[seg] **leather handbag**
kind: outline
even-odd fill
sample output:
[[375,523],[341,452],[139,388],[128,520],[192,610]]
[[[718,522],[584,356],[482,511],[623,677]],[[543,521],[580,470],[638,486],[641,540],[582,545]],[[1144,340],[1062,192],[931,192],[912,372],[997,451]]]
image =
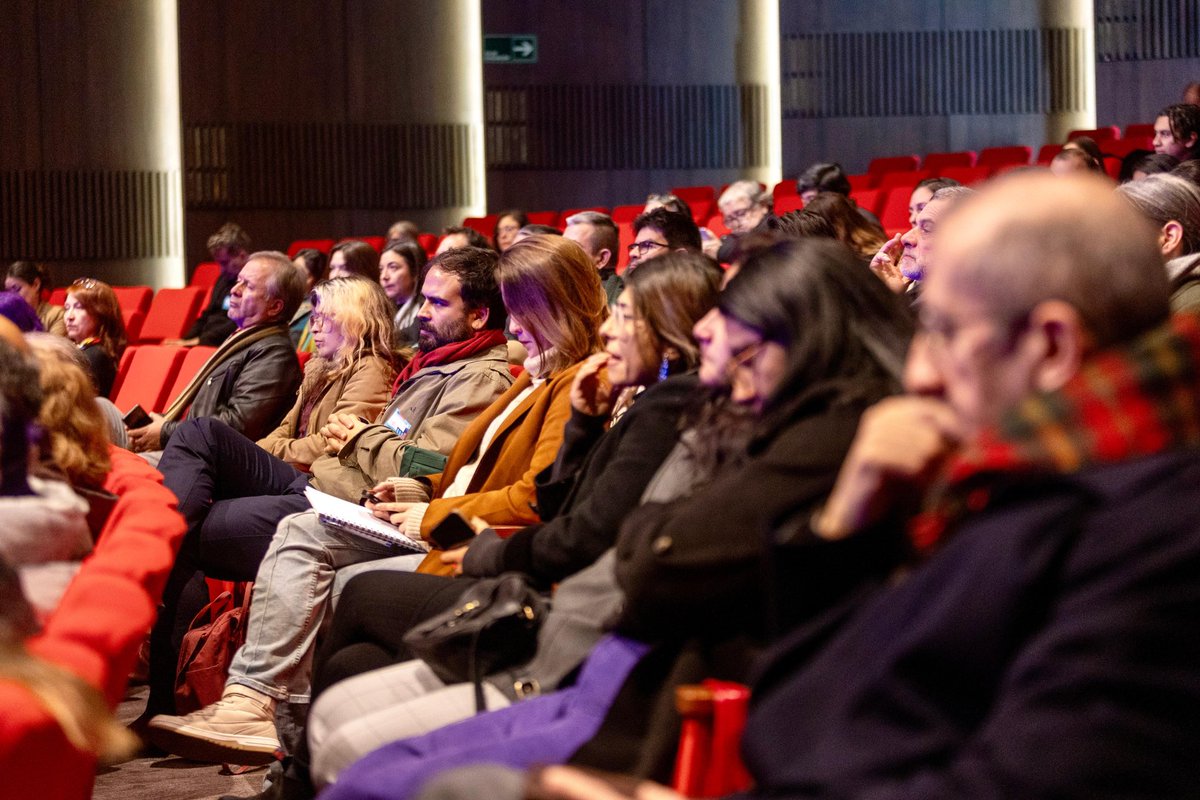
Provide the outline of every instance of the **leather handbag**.
[[175,692],[177,714],[184,714],[216,702],[222,695],[230,664],[237,650],[245,642],[251,593],[247,584],[242,604],[237,605],[230,591],[223,591],[196,615],[182,641],[176,675]]
[[405,635],[404,641],[413,653],[427,663],[437,676],[448,684],[470,682],[474,684],[477,712],[487,710],[481,682],[484,676],[528,661],[536,652],[538,630],[548,610],[547,600],[529,585],[522,573],[510,572],[497,577],[478,580],[469,587],[454,607],[419,624]]

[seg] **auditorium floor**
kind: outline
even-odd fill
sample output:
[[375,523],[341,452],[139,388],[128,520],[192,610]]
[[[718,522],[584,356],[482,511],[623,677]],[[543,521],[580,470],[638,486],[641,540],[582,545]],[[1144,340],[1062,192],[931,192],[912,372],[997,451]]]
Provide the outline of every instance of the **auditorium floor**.
[[[135,759],[100,769],[96,778],[94,794],[95,800],[214,800],[225,795],[249,797],[260,791],[262,779],[266,772],[265,767],[243,775],[223,774],[223,767],[188,761],[171,756]],[[140,686],[131,688],[118,710],[118,717],[124,723],[132,722],[144,707],[146,687]]]

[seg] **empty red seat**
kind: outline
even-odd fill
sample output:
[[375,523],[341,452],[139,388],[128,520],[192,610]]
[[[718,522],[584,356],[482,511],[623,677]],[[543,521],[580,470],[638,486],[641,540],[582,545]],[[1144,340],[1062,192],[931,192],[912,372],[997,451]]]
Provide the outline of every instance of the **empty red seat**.
[[125,326],[127,342],[135,342],[139,341],[140,333],[146,315],[139,309],[124,309],[123,307],[122,312],[123,321]]
[[885,174],[881,177],[877,188],[885,193],[893,188],[906,187],[910,190],[921,181],[934,176],[933,172],[929,170],[918,170],[909,172],[894,172]]
[[1123,158],[1135,150],[1153,151],[1153,137],[1136,136],[1130,137],[1128,136],[1122,139],[1110,140],[1100,143],[1101,150],[1105,154]]
[[979,157],[975,151],[958,151],[956,152],[932,153],[926,155],[923,165],[924,169],[930,171],[935,175],[941,175],[943,169],[954,167],[973,167]]
[[698,201],[694,203],[689,203],[692,213],[693,219],[698,226],[703,226],[706,221],[715,213],[719,213],[715,201],[707,200],[709,201]]
[[909,230],[911,226],[909,222],[909,203],[912,192],[908,187],[896,187],[887,192],[879,211],[880,222],[889,238],[899,233]]
[[918,169],[920,161],[916,155],[903,155],[901,156],[883,157],[872,159],[868,166],[867,174],[873,177],[874,182],[873,186],[878,186],[882,176],[889,173],[914,171]]
[[794,177],[793,179],[786,179],[778,183],[773,187],[772,194],[777,200],[782,197],[798,194],[797,187],[797,181]]
[[976,165],[989,167],[994,171],[1000,167],[1017,164],[1028,165],[1032,154],[1032,148],[1027,146],[1004,146],[986,148],[980,152]]
[[1063,145],[1050,143],[1042,146],[1039,150],[1036,163],[1040,165],[1049,165],[1055,156],[1063,149]]
[[327,255],[328,255],[335,243],[333,239],[306,239],[294,240],[288,247],[287,254],[290,259],[294,259],[299,250],[304,249],[315,249]]
[[776,198],[774,204],[774,212],[778,217],[793,211],[798,211],[802,209],[805,204],[798,194],[791,194]]
[[1102,142],[1109,139],[1120,139],[1120,129],[1115,125],[1110,125],[1092,129],[1081,129],[1073,130],[1068,133],[1067,142],[1078,137],[1086,136],[1098,142]]
[[884,191],[877,189],[865,189],[852,191],[850,197],[856,202],[858,206],[865,209],[878,216],[882,202],[884,198]]
[[166,339],[181,338],[198,316],[207,290],[199,286],[189,286],[179,289],[161,288],[155,295],[140,332],[139,342],[156,343]]
[[125,349],[119,362],[112,389],[110,392],[110,399],[114,398],[118,395],[133,356],[138,349],[138,345],[128,345]]
[[375,235],[365,235],[363,236],[353,236],[345,237],[340,240],[338,244],[349,241],[361,241],[370,245],[377,253],[381,253],[386,243],[386,237]]
[[942,170],[939,177],[948,178],[955,180],[964,185],[969,186],[981,182],[989,177],[991,173],[990,168],[985,166],[974,166],[972,167],[948,167]]
[[490,240],[494,233],[499,216],[498,214],[489,214],[483,217],[470,217],[464,218],[462,225],[464,227],[472,228],[486,237]]
[[132,357],[118,392],[113,397],[113,403],[123,412],[129,411],[135,404],[139,404],[147,411],[160,411],[164,409],[173,382],[187,353],[186,348],[158,345],[144,345],[138,347]]
[[632,222],[635,218],[641,214],[645,204],[637,204],[635,205],[625,205],[615,206],[612,211],[612,217],[615,223]]
[[1122,163],[1122,159],[1115,156],[1105,156],[1103,159],[1103,165],[1107,174],[1114,180],[1119,180]]
[[685,187],[674,187],[670,189],[670,193],[682,199],[695,209],[696,205],[704,201],[715,202],[717,196],[712,186],[687,186]]
[[196,266],[188,283],[189,286],[197,286],[209,290],[214,286],[220,276],[220,265],[216,262],[202,262]]
[[183,391],[208,360],[217,348],[208,346],[196,346],[188,349],[181,360],[179,367],[170,384],[166,393],[163,408],[168,407]]
[[420,233],[417,238],[418,243],[428,256],[432,257],[436,250],[437,245],[440,239],[439,235],[428,233]]
[[56,288],[50,292],[48,302],[53,305],[61,306],[65,303],[67,292],[67,288]]
[[854,175],[847,175],[847,178],[853,192],[862,189],[870,189],[874,187],[874,176],[863,174],[856,174]]
[[112,286],[113,290],[119,304],[123,311],[140,311],[143,315],[148,311],[153,292],[148,286]]
[[556,211],[534,211],[526,214],[530,224],[537,224],[553,226],[557,226],[558,221],[560,214]]
[[1144,137],[1153,138],[1154,134],[1154,125],[1151,123],[1140,123],[1136,124],[1130,124],[1125,127],[1124,134],[1124,138]]

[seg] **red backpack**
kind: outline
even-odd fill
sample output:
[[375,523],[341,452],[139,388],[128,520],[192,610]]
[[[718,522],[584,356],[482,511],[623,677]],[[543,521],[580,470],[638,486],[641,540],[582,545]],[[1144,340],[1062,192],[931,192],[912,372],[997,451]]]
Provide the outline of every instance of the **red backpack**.
[[242,605],[236,605],[234,595],[228,591],[223,591],[196,615],[183,639],[180,650],[175,684],[176,714],[185,714],[216,702],[222,695],[231,662],[236,651],[245,642],[252,584],[244,584]]

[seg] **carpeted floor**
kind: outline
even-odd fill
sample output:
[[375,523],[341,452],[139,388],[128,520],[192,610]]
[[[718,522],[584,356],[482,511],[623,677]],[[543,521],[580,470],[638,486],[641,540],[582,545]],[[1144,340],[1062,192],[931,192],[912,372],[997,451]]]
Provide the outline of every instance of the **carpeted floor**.
[[[95,800],[215,800],[223,796],[250,797],[260,791],[267,768],[263,767],[242,775],[229,775],[222,766],[188,761],[172,756],[135,759],[100,769],[96,778],[94,794]],[[126,724],[136,718],[145,704],[145,686],[132,688],[118,710],[118,718]]]

